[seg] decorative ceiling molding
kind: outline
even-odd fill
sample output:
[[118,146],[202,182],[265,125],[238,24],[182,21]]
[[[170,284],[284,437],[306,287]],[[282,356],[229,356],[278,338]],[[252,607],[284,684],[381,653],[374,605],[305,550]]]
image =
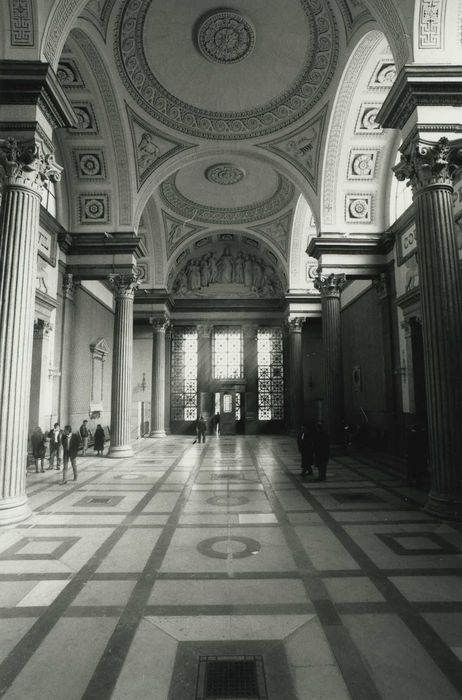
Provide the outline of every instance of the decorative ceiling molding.
[[238,62],[246,58],[253,50],[256,39],[255,29],[250,20],[239,12],[227,10],[213,10],[200,19],[196,35],[196,43],[202,55],[210,61],[217,63],[230,64]]
[[258,107],[240,112],[213,112],[185,103],[167,91],[151,71],[143,50],[143,39],[144,21],[152,0],[127,0],[117,19],[115,53],[116,64],[125,86],[137,102],[151,115],[170,128],[198,137],[209,139],[223,139],[232,140],[258,137],[281,129],[297,120],[317,103],[328,87],[336,67],[339,47],[338,32],[334,14],[328,0],[300,0],[307,22],[307,58],[297,80],[288,90],[269,102]]
[[126,109],[131,132],[135,165],[137,178],[137,189],[139,190],[144,183],[149,177],[158,167],[172,156],[180,152],[194,147],[193,145],[168,137],[141,118],[126,104]]
[[186,221],[175,218],[163,210],[161,210],[167,244],[167,251],[168,257],[188,238],[205,228],[203,227],[194,225]]
[[106,113],[112,138],[113,150],[116,160],[116,168],[118,183],[118,217],[120,225],[130,225],[132,218],[132,182],[127,149],[117,100],[112,86],[112,82],[101,58],[93,43],[83,31],[75,29],[72,35],[80,50],[93,70],[94,75],[98,82],[98,86]]
[[116,0],[89,0],[87,4],[79,16],[87,20],[94,26],[106,42],[107,31],[110,15]]
[[293,199],[295,189],[291,182],[282,176],[278,174],[278,182],[276,190],[272,196],[267,199],[245,207],[225,208],[219,208],[208,206],[192,201],[180,193],[176,186],[176,173],[163,182],[160,188],[161,197],[165,205],[178,214],[191,221],[214,224],[233,225],[244,224],[269,218],[286,208]]
[[286,259],[293,215],[293,210],[291,209],[280,217],[271,221],[265,223],[258,226],[250,227],[250,229],[270,239],[280,250]]
[[328,107],[327,103],[309,122],[282,138],[263,144],[259,144],[259,146],[280,156],[298,169],[310,184],[314,192],[317,193],[318,181],[318,172],[322,140]]
[[338,160],[342,142],[345,132],[347,120],[355,94],[355,90],[363,72],[365,64],[383,39],[383,34],[378,31],[371,31],[363,38],[354,51],[347,66],[338,91],[336,100],[331,114],[328,135],[327,147],[323,169],[322,212],[321,216],[322,226],[331,224],[335,221],[336,215],[337,186],[338,176]]

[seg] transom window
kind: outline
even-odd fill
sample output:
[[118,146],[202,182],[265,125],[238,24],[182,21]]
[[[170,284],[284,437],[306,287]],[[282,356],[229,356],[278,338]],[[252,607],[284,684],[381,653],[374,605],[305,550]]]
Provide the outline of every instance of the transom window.
[[242,332],[240,327],[232,326],[215,326],[213,333],[212,360],[213,379],[239,379],[243,377],[243,347]]
[[257,341],[258,373],[258,419],[262,421],[271,420],[282,420],[284,416],[284,384],[283,361],[283,342],[282,329],[278,327],[258,328]]
[[172,360],[171,369],[171,419],[175,421],[196,420],[197,416],[197,382],[198,348],[197,331],[195,327],[175,327],[172,332],[172,339],[171,356]]

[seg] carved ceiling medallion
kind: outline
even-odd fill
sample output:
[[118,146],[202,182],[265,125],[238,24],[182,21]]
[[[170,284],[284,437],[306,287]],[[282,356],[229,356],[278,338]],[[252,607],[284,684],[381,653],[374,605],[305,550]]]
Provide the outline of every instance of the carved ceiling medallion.
[[252,52],[255,42],[255,31],[250,21],[239,13],[231,10],[220,10],[211,13],[202,18],[199,24],[196,38],[198,47],[203,56],[212,62],[228,64],[235,63],[244,59]]
[[206,179],[216,184],[223,185],[234,185],[241,181],[245,175],[244,171],[231,163],[219,163],[208,168],[205,172]]
[[[196,137],[231,140],[253,138],[278,131],[302,117],[318,102],[330,84],[338,59],[339,43],[335,16],[328,0],[299,0],[306,18],[306,55],[297,78],[283,93],[253,108],[239,111],[211,111],[183,101],[167,90],[155,76],[147,60],[143,42],[146,16],[152,0],[127,0],[117,19],[115,55],[118,70],[127,89],[141,107],[157,120],[169,127]],[[230,64],[249,56],[255,39],[255,33],[249,21],[239,14],[226,10],[217,10],[200,24],[196,39],[203,54],[211,61]]]

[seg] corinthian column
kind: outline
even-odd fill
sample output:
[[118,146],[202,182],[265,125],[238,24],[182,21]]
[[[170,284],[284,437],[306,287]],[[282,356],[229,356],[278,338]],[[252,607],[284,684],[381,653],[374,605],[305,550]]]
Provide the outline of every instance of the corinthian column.
[[0,215],[0,384],[1,388],[0,415],[0,525],[17,522],[29,516],[30,512],[25,493],[25,480],[27,457],[27,432],[29,411],[35,294],[35,279],[40,202],[43,189],[51,179],[54,183],[60,179],[62,168],[53,162],[53,155],[45,155],[41,142],[17,143],[14,139],[0,141],[0,167],[3,184],[3,194]]
[[111,412],[111,441],[108,456],[114,458],[133,456],[131,442],[132,371],[133,351],[133,309],[134,293],[139,283],[139,274],[115,274],[110,277],[110,281],[115,291],[114,347],[112,373]]
[[289,414],[290,420],[289,429],[289,433],[293,435],[298,434],[304,417],[303,392],[302,363],[302,327],[304,322],[304,318],[294,318],[289,320],[288,324],[289,362]]
[[314,282],[315,287],[320,291],[322,307],[322,329],[324,360],[324,391],[323,413],[325,426],[333,443],[341,444],[343,439],[343,422],[344,411],[342,354],[341,349],[340,295],[340,293],[346,282],[345,274],[338,275],[332,274],[325,276],[319,273]]
[[153,330],[152,382],[151,415],[151,428],[150,437],[162,437],[166,435],[165,430],[165,406],[166,384],[166,332],[168,325],[168,319],[164,316],[161,318],[150,318]]
[[462,296],[457,248],[455,239],[452,198],[453,192],[452,179],[461,161],[461,143],[451,146],[446,138],[436,143],[430,143],[415,139],[406,149],[394,171],[399,180],[408,179],[412,187],[415,208],[424,349],[424,360],[428,407],[429,450],[432,475],[432,485],[426,508],[428,512],[449,519],[462,519],[462,315]]

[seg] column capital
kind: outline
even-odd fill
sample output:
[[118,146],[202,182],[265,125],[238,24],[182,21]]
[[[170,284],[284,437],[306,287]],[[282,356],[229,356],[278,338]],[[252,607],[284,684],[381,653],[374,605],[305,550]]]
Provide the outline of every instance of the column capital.
[[62,288],[64,298],[71,301],[74,299],[74,295],[77,288],[80,284],[80,281],[76,280],[72,273],[64,273],[63,277]]
[[206,337],[210,338],[212,333],[212,324],[198,324],[196,327],[198,335],[198,337]]
[[326,276],[319,270],[314,280],[314,286],[320,293],[322,298],[340,298],[340,293],[346,284],[346,274],[336,274],[332,273]]
[[42,339],[49,336],[53,328],[52,324],[44,319],[39,318],[34,320],[34,338]]
[[287,325],[289,333],[300,333],[302,332],[302,328],[305,322],[305,317],[294,317],[296,318],[291,318],[287,320]]
[[141,271],[135,268],[132,272],[125,274],[116,273],[109,275],[109,282],[113,288],[117,299],[133,299],[135,291],[138,287],[140,283]]
[[165,315],[160,316],[151,316],[149,321],[152,326],[154,332],[166,332],[170,325],[170,319]]
[[0,139],[0,175],[5,186],[18,186],[30,189],[41,195],[43,188],[47,187],[48,182],[56,182],[60,180],[63,168],[55,162],[53,154],[45,154],[42,141],[38,140],[18,142],[13,138]]
[[258,330],[258,325],[256,324],[244,324],[242,327],[243,334],[244,338],[256,339]]
[[454,175],[462,165],[462,142],[459,140],[451,143],[447,138],[442,138],[436,142],[428,141],[416,136],[406,146],[399,162],[392,170],[399,181],[409,180],[408,184],[412,187],[414,194],[428,186],[439,185],[452,188]]

